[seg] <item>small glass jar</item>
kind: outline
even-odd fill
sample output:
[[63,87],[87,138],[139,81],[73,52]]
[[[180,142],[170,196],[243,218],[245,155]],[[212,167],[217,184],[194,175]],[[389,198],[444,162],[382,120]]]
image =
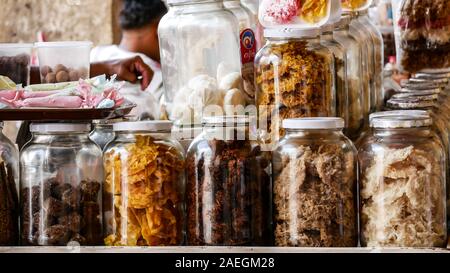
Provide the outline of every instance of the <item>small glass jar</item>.
[[428,117],[409,115],[398,115],[396,116],[382,116],[371,119],[372,132],[359,147],[360,182],[361,234],[361,246],[368,247],[444,247],[447,243],[445,183],[446,179],[446,153],[441,141],[431,129],[432,119]]
[[35,123],[29,127],[34,137],[21,149],[20,160],[21,203],[22,213],[21,223],[22,245],[54,246],[64,246],[70,243],[77,243],[81,245],[100,245],[102,240],[102,219],[101,215],[102,207],[101,190],[103,182],[102,152],[98,146],[89,139],[90,124],[66,124],[62,123],[52,124],[39,124]]
[[0,121],[0,246],[13,246],[18,245],[19,239],[19,203],[18,199],[19,175],[18,173],[19,169],[19,153],[15,145],[2,133],[3,123]]
[[352,120],[347,125],[355,124],[355,128],[358,128],[357,125],[362,115],[362,124],[360,124],[360,128],[349,136],[353,139],[354,136],[358,137],[356,133],[366,126],[369,112],[369,97],[368,90],[364,82],[364,73],[362,65],[362,51],[361,46],[355,38],[349,33],[349,27],[350,19],[347,17],[343,17],[339,22],[335,24],[335,28],[333,38],[339,43],[343,45],[346,50],[347,62],[347,82],[348,90],[349,110]]
[[260,122],[264,122],[266,126],[259,126],[261,130],[261,135],[264,141],[270,140],[274,143],[285,134],[281,126],[283,119],[306,117],[323,117],[336,116],[335,64],[332,52],[320,43],[320,28],[304,30],[298,29],[265,29],[265,36],[268,42],[258,53],[255,62],[257,90],[256,99],[260,117]]
[[107,121],[94,121],[93,123],[94,129],[90,134],[89,138],[95,143],[103,150],[106,145],[111,141],[114,139],[115,135],[113,131],[113,124]]
[[303,119],[285,119],[282,126],[287,130],[286,135],[280,142],[273,154],[274,184],[274,211],[275,233],[275,246],[308,247],[356,247],[358,242],[357,215],[357,156],[356,149],[352,143],[343,133],[344,121],[339,118],[302,118]]
[[[347,50],[345,46],[337,41],[334,37],[334,24],[329,24],[322,27],[321,43],[329,49],[333,54],[335,62],[337,103],[337,115],[343,118],[345,122],[344,134],[353,140],[359,137],[363,128],[364,122],[364,117],[362,109],[362,103],[360,91],[361,90],[353,88],[349,90],[349,86],[350,82],[346,71],[351,68],[348,62],[350,61],[347,55]],[[348,92],[352,90],[352,94]]]
[[158,246],[181,245],[183,241],[184,220],[183,216],[184,206],[183,196],[184,190],[184,152],[180,144],[171,137],[172,121],[142,121],[140,122],[121,122],[113,125],[116,135],[115,139],[106,146],[104,155],[105,181],[103,198],[104,202],[105,246]]
[[377,111],[381,110],[384,105],[384,93],[383,80],[384,58],[384,46],[383,37],[378,27],[374,25],[369,17],[368,10],[358,11],[358,17],[357,19],[361,26],[363,26],[365,31],[369,34],[372,40],[373,47],[374,61],[374,67],[373,72],[374,70],[373,79],[374,77],[375,99],[374,106]]
[[223,1],[207,0],[168,0],[169,12],[161,19],[158,29],[160,45],[162,71],[165,90],[165,97],[170,119],[179,124],[192,124],[201,123],[202,115],[208,115],[211,111],[222,110],[227,93],[234,98],[233,103],[245,106],[245,95],[243,94],[239,37],[239,26],[236,17],[224,7]]
[[243,116],[232,116],[228,117],[213,117],[204,119],[204,132],[191,144],[187,157],[187,239],[188,245],[230,246],[247,246],[251,245],[266,246],[272,244],[271,213],[272,200],[271,167],[271,162],[269,153],[263,151],[257,141],[253,140],[249,132],[249,119]]

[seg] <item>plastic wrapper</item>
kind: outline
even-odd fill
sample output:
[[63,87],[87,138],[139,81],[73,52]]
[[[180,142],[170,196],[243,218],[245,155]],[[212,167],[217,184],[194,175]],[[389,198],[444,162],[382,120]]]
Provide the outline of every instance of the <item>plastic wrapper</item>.
[[450,0],[432,0],[424,1],[404,0],[399,3],[394,3],[395,13],[395,21],[396,35],[398,40],[397,45],[398,58],[404,70],[414,73],[424,69],[436,69],[445,68],[450,66]]
[[329,20],[331,11],[331,0],[260,0],[259,16],[259,20],[263,26],[267,28],[274,27],[299,28],[304,28],[319,27],[325,24]]

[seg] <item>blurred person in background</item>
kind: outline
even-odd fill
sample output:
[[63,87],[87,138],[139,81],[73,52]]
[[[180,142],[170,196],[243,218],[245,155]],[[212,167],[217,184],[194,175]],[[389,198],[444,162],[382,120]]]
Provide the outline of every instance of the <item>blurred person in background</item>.
[[152,119],[157,119],[161,117],[160,104],[163,94],[162,77],[160,63],[160,56],[158,34],[158,26],[161,19],[168,11],[165,3],[160,0],[124,0],[122,9],[120,13],[119,24],[122,31],[122,38],[119,45],[114,45],[100,46],[93,49],[91,53],[91,63],[105,63],[109,65],[116,65],[117,74],[122,79],[133,78],[134,74],[132,69],[122,69],[121,62],[124,60],[141,60],[145,65],[149,66],[152,72],[152,79],[145,88],[144,92],[132,81],[125,85],[121,93],[129,100],[137,104],[131,115],[135,115],[139,120]]

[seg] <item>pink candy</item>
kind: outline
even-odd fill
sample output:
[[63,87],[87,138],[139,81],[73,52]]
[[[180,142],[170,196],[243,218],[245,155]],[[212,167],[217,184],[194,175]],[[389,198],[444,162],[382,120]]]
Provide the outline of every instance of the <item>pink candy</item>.
[[294,17],[298,15],[300,6],[299,0],[274,0],[270,2],[272,3],[267,4],[265,15],[273,19],[276,23],[283,24],[288,23],[292,21]]

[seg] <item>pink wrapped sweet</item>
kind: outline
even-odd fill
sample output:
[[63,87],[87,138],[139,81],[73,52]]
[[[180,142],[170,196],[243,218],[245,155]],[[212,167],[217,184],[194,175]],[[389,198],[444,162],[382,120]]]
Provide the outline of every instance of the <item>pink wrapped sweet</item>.
[[300,5],[298,0],[272,0],[267,4],[265,12],[265,16],[270,17],[275,23],[283,24],[291,22],[299,13]]

